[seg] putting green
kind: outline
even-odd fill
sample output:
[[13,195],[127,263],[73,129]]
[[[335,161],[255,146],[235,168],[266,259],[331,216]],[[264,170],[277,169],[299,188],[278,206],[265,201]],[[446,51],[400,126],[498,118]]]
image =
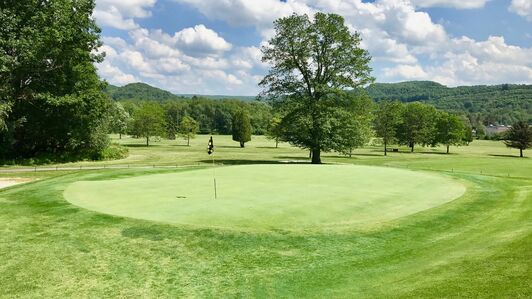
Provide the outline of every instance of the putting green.
[[237,229],[317,229],[347,227],[362,227],[403,217],[450,201],[462,195],[466,188],[457,181],[448,177],[428,173],[382,167],[338,165],[246,165],[240,166],[218,167],[216,171],[218,198],[213,199],[213,169],[202,169],[171,173],[146,175],[135,177],[103,181],[78,181],[68,186],[64,193],[65,198],[73,204],[87,209],[109,214],[176,224]]

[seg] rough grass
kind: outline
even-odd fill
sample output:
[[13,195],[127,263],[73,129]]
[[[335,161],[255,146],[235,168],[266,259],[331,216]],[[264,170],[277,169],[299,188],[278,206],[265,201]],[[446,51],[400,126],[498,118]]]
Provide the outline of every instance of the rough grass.
[[[419,169],[445,174],[462,181],[467,187],[466,193],[456,200],[389,222],[370,230],[311,232],[274,229],[256,232],[170,225],[102,214],[74,206],[63,199],[63,191],[74,182],[119,179],[143,175],[183,172],[187,169],[162,169],[85,171],[68,173],[54,172],[37,174],[41,180],[0,191],[0,297],[301,297],[376,298],[463,297],[530,298],[532,294],[531,279],[532,239],[532,159],[507,157],[516,153],[497,142],[475,142],[471,146],[455,149],[454,155],[441,155],[439,149],[420,149],[416,154],[394,153],[387,157],[380,156],[375,147],[357,151],[351,159],[331,154],[324,157],[325,161]],[[191,148],[169,145],[176,142],[164,141],[149,149],[130,147],[130,158],[116,163],[199,163],[207,158],[205,152],[206,138],[199,137]],[[280,149],[262,148],[272,142],[256,138],[246,149],[217,147],[217,158],[233,164],[268,161],[305,159],[306,152],[284,146]],[[228,137],[214,138],[218,145],[232,146]]]

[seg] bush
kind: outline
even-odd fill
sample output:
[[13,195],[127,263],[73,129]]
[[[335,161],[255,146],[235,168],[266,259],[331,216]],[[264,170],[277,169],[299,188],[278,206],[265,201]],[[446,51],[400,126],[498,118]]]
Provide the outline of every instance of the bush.
[[129,149],[118,144],[110,144],[110,145],[102,150],[96,160],[106,160],[123,159],[128,157],[129,153]]

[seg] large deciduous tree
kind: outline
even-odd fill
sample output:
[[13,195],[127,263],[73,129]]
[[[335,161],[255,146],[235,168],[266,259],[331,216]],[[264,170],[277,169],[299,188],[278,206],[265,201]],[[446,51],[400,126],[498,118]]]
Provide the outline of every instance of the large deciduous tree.
[[321,164],[321,151],[342,150],[335,138],[341,133],[333,130],[340,127],[333,125],[353,103],[353,98],[345,95],[347,90],[358,88],[372,82],[369,53],[360,47],[361,38],[357,32],[351,33],[345,24],[341,16],[334,14],[316,13],[312,21],[307,15],[294,15],[279,19],[274,23],[275,35],[262,49],[264,62],[271,65],[271,69],[259,84],[263,89],[261,96],[269,101],[276,108],[283,112],[282,126],[286,128],[284,139],[294,145],[311,150],[313,164]]
[[232,137],[233,141],[239,142],[241,148],[245,147],[245,143],[251,140],[251,135],[252,131],[250,119],[247,111],[243,110],[239,110],[233,115],[232,126]]
[[395,141],[396,140],[397,132],[398,127],[402,120],[402,112],[403,106],[400,102],[394,101],[388,101],[384,100],[379,103],[378,108],[375,113],[374,125],[376,133],[378,137],[382,138],[384,146],[384,155],[387,156],[387,145]]
[[8,0],[0,2],[0,128],[0,157],[26,157],[51,153],[61,155],[65,153],[88,155],[95,155],[108,144],[107,127],[110,102],[102,90],[104,86],[97,76],[94,63],[102,60],[104,56],[96,53],[100,45],[99,36],[100,31],[92,17],[94,0],[56,0],[52,1],[34,0],[21,1]]
[[523,150],[530,148],[532,148],[532,128],[526,121],[520,121],[513,124],[511,128],[508,130],[504,136],[504,143],[509,147],[516,148],[520,150],[520,157],[523,157]]

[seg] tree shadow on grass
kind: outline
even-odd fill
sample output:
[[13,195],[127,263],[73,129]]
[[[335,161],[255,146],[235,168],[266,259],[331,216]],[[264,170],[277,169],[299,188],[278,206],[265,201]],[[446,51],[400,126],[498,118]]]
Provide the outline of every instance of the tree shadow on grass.
[[310,161],[310,159],[307,155],[307,157],[295,156],[276,156],[275,158],[279,159],[296,160],[306,160]]
[[524,157],[520,157],[517,153],[517,155],[499,154],[488,154],[488,156],[498,157],[515,158],[529,158],[525,156]]
[[427,151],[423,151],[421,152],[414,152],[414,154],[416,153],[421,154],[428,155],[426,154],[440,155],[449,156],[453,155],[457,155],[457,153],[449,152],[451,153],[441,152],[435,152]]
[[151,144],[148,146],[147,147],[145,143],[143,144],[121,144],[122,146],[127,147],[138,148],[136,147],[147,148],[160,146],[162,145],[156,144]]
[[238,145],[232,146],[216,146],[215,144],[215,148],[222,148],[227,149],[242,148]]
[[[264,164],[273,164],[277,165],[284,164],[309,164],[309,162],[298,162],[300,161],[293,162],[287,161],[265,160],[253,160],[231,159],[215,159],[215,162],[220,164],[229,165],[243,165]],[[204,163],[212,163],[212,160],[202,160],[199,162]]]
[[348,155],[344,155],[328,156],[325,157],[331,157],[344,159],[355,158],[358,156],[379,157],[384,155],[381,151],[380,153],[374,152],[376,153],[353,153],[352,152],[351,157]]

